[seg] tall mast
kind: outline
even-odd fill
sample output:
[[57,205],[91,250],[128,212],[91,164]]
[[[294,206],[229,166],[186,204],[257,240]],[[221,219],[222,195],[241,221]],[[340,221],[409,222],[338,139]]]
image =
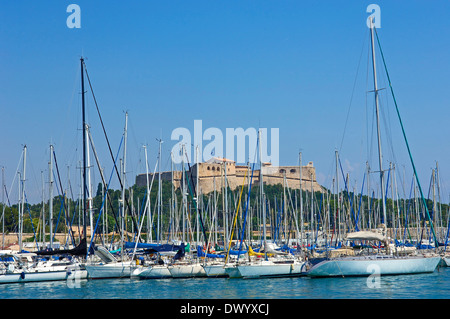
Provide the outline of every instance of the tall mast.
[[340,232],[341,222],[341,208],[340,210],[341,204],[341,200],[339,188],[339,179],[338,164],[339,159],[338,150],[335,151],[336,165],[336,183],[337,203],[337,228],[336,241],[337,243],[340,239],[341,231]]
[[199,162],[198,155],[199,157],[198,144],[196,147],[196,186],[195,184],[196,192],[195,191],[196,197],[195,199],[196,203],[196,229],[197,227],[196,236],[196,245],[199,245],[199,183]]
[[181,167],[182,173],[181,183],[182,195],[182,240],[185,244],[186,240],[185,228],[186,220],[186,200],[185,195],[186,191],[185,186],[185,174],[184,153],[184,144],[181,145],[182,159],[182,163]]
[[378,145],[379,165],[380,175],[381,193],[382,201],[383,219],[383,223],[387,228],[386,212],[384,184],[384,174],[382,166],[382,158],[381,137],[379,115],[379,105],[378,92],[376,70],[375,56],[374,35],[374,29],[375,27],[373,23],[372,17],[370,17],[371,35],[372,59],[374,87],[376,110],[377,133]]
[[84,78],[84,59],[82,56],[80,60],[81,72],[81,82],[82,104],[82,118],[83,152],[83,165],[82,170],[83,174],[82,175],[83,179],[82,182],[83,204],[83,238],[87,243],[87,231],[86,227],[87,209],[87,204],[86,181],[86,135],[84,131],[86,126],[85,111],[85,101]]
[[150,201],[149,179],[148,165],[147,148],[145,144],[144,147],[145,156],[146,172],[147,192],[147,194],[146,198],[147,198],[146,202],[147,212],[147,243],[151,242],[150,241],[151,228],[150,219],[150,209],[149,205]]
[[4,230],[5,224],[5,184],[4,167],[2,167],[2,249],[4,249],[5,243],[5,228]]
[[227,190],[228,190],[227,184],[228,186],[227,179],[227,160],[223,158],[224,168],[224,182],[223,187],[224,185],[224,199],[225,203],[224,207],[225,207],[223,218],[224,220],[224,224],[225,230],[224,228],[225,235],[225,239],[226,247],[228,247],[229,243],[229,235],[228,216],[228,194]]
[[300,188],[299,192],[300,196],[300,215],[301,221],[300,219],[301,225],[300,243],[300,247],[302,247],[303,243],[304,226],[303,213],[303,208],[302,189],[302,154],[303,153],[299,152],[299,174]]
[[25,144],[24,149],[23,166],[22,183],[22,187],[21,192],[22,190],[21,200],[20,217],[20,221],[19,225],[20,229],[19,244],[19,252],[21,252],[23,247],[22,237],[23,227],[23,215],[24,207],[25,191],[25,187],[26,167],[26,159],[27,147]]
[[161,240],[161,208],[162,202],[161,204],[162,198],[162,188],[161,181],[162,183],[161,176],[161,147],[162,141],[163,140],[159,139],[159,144],[158,165],[158,205],[157,226],[157,242],[158,244]]
[[174,179],[174,167],[173,158],[173,154],[171,151],[171,199],[170,203],[171,207],[170,212],[170,225],[172,241],[174,240],[176,235],[175,230],[175,198]]
[[52,172],[53,162],[52,156],[53,150],[53,145],[50,145],[50,151],[49,172],[49,216],[50,236],[50,249],[53,249],[53,182],[54,184],[53,177],[53,170]]
[[127,139],[127,130],[128,114],[126,111],[125,115],[125,119],[124,138],[124,149],[122,165],[122,196],[121,203],[122,209],[121,213],[122,217],[121,226],[121,231],[122,233],[120,246],[121,248],[121,256],[123,261],[123,255],[124,233],[125,211],[125,188],[126,180],[125,182],[126,166],[126,161]]
[[262,153],[262,149],[261,144],[262,146],[261,135],[261,130],[258,131],[259,139],[259,151],[260,171],[260,203],[262,211],[263,229],[263,240],[265,246],[266,244],[266,214],[264,197],[263,184],[263,172]]
[[[90,232],[91,236],[90,240],[92,240],[94,233],[93,211],[93,204],[92,206],[93,195],[91,177],[91,170],[90,155],[89,144],[87,144],[86,147],[86,158],[87,180],[86,191],[88,196],[87,199],[87,208],[89,211],[89,218]],[[86,123],[84,130],[84,134],[86,135],[86,142],[89,143],[88,140],[89,134],[89,127]]]

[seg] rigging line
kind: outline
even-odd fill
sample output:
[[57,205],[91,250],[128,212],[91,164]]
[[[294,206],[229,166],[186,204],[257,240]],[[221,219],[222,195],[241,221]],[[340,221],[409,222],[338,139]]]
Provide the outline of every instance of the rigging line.
[[[65,119],[63,123],[69,123],[69,122],[72,118],[70,114],[70,113],[73,108],[75,93],[77,89],[78,81],[80,74],[80,72],[79,65],[77,65],[75,73],[74,81],[73,86],[72,95],[70,99],[70,103],[69,103],[67,108],[66,109]],[[67,143],[63,143],[63,140],[65,140],[65,134],[67,130],[63,130],[63,133],[59,135],[59,145],[64,145]],[[78,119],[75,123],[79,123]],[[70,121],[71,124],[74,121]]]
[[[92,135],[90,129],[88,132],[88,136],[91,147],[92,148],[95,160],[96,160],[97,166],[100,172],[100,176],[102,180],[103,186],[103,187],[107,187],[106,181],[104,177],[104,175],[100,167],[101,167],[93,140]],[[113,201],[108,191],[106,194],[108,201],[109,206],[113,214],[114,219],[117,225],[118,224],[119,224],[116,213],[113,206]],[[122,145],[123,139],[123,135],[120,143],[118,152],[119,151],[120,151]],[[121,230],[119,228],[118,232],[120,236],[121,234]]]
[[354,81],[351,95],[348,109],[345,123],[340,145],[339,150],[340,151],[341,151],[347,126],[350,112],[353,99],[356,85],[357,80],[360,66],[360,61],[361,63],[363,50],[365,44],[364,42],[361,50],[360,57],[358,63],[357,69]]
[[[350,209],[352,213],[353,217],[353,218],[356,222],[355,212],[354,211],[353,205],[353,201],[351,197],[349,195],[350,191],[349,190],[348,183],[347,185],[348,181],[345,177],[344,179],[344,173],[340,159],[339,157],[339,164],[341,169],[341,173],[343,177],[344,180],[345,190],[347,193],[347,198],[350,202]],[[359,231],[358,227],[359,226],[355,225],[356,226],[356,230]]]
[[[123,183],[120,176],[119,170],[118,170],[116,162],[114,161],[114,157],[110,144],[101,115],[99,109],[95,96],[91,83],[85,63],[83,61],[84,71],[85,69],[87,79],[89,84],[96,108],[101,124],[105,137],[107,144],[109,149],[110,155],[113,161],[115,170],[120,184],[120,188],[122,189],[123,187]],[[125,196],[125,199],[128,210],[131,212],[131,218],[133,223],[135,227],[138,227],[135,217],[131,209],[129,202],[128,197]]]
[[29,214],[30,219],[33,232],[36,244],[36,247],[39,248],[39,247],[38,243],[35,229],[31,213],[30,208],[30,206],[27,199],[26,193],[24,192],[26,206]]
[[[16,179],[18,174],[20,165],[22,161],[23,155],[23,151],[22,149],[21,155],[19,159],[18,163],[14,176],[13,180],[10,187],[9,193],[12,194],[12,190]],[[6,184],[5,186],[5,191],[6,189]]]
[[[55,161],[55,165],[60,188],[62,196],[63,196],[61,201],[64,207],[65,217],[67,224],[68,222],[68,212],[69,214],[65,200],[66,196],[65,192],[63,190],[57,161],[56,156],[54,149],[53,150],[53,156]],[[69,232],[72,238],[72,243],[75,245],[73,232],[71,228],[69,228]]]
[[422,189],[417,173],[409,145],[401,118],[398,107],[389,75],[381,46],[376,29],[374,28],[381,55],[384,66],[388,81],[390,89],[394,102],[397,114],[401,127],[403,135],[408,152],[413,169],[414,173],[418,186],[425,209],[428,220],[430,224],[433,235],[436,245],[438,244],[437,238],[432,220],[431,220],[427,205],[426,204]]
[[[99,213],[99,215],[95,226],[94,231],[91,236],[91,240],[89,245],[89,249],[87,250],[87,254],[89,254],[97,229],[100,220],[101,214],[102,216],[105,201],[109,192],[108,193],[109,188],[112,178],[114,170],[114,167],[110,175],[110,178],[108,182],[104,196]],[[119,155],[120,150],[122,145],[123,139],[123,135],[122,137],[116,157],[114,163],[115,164]]]

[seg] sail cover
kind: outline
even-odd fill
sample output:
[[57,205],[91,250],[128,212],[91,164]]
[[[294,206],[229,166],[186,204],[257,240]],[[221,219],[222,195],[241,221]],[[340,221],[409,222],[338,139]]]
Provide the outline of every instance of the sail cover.
[[82,239],[77,247],[67,250],[58,250],[60,249],[54,250],[43,250],[35,252],[37,255],[44,256],[61,255],[68,254],[76,256],[82,256],[86,255],[87,249],[86,239]]
[[382,241],[386,241],[386,237],[381,234],[382,233],[371,231],[359,231],[355,232],[347,233],[346,240],[371,240]]

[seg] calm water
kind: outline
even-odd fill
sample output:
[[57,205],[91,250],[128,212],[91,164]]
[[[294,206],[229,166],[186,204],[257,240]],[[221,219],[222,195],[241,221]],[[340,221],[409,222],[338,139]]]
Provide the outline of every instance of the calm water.
[[307,277],[289,278],[243,279],[212,278],[168,279],[149,280],[127,279],[83,280],[74,286],[64,281],[58,282],[11,284],[0,285],[0,299],[114,299],[214,299],[218,300],[235,299],[448,299],[450,295],[450,268],[438,268],[434,273],[426,274],[395,276],[381,276],[378,288],[371,288],[366,278],[311,278]]

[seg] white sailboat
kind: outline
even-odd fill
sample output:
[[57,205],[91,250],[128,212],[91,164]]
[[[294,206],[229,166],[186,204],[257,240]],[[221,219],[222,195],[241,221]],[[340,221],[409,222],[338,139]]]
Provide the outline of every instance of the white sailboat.
[[89,279],[123,278],[126,277],[130,277],[132,270],[134,270],[135,263],[129,260],[118,259],[102,246],[97,246],[99,247],[94,247],[94,253],[101,261],[87,263],[85,267],[88,272]]
[[[19,252],[8,252],[1,254],[1,259],[6,261],[0,263],[0,283],[22,283],[27,282],[52,281],[78,279],[83,279],[87,278],[87,272],[76,257],[66,258],[61,257],[65,255],[79,254],[81,249],[86,249],[83,244],[71,250],[58,250],[47,252],[43,252],[39,251],[35,253],[23,252],[23,243],[22,239],[23,225],[23,211],[24,209],[26,170],[27,148],[25,144],[23,151],[23,169],[21,175],[22,179],[19,183],[21,187],[21,203],[19,211]],[[58,255],[57,258],[49,256],[48,258],[41,255]]]
[[20,254],[8,255],[14,261],[6,262],[0,264],[0,284],[51,281],[86,279],[87,277],[87,272],[75,259],[69,260],[37,260],[37,255],[33,253],[24,253]]
[[[315,264],[310,264],[310,268],[306,275],[313,277],[354,276],[368,276],[375,273],[381,275],[395,275],[406,274],[427,273],[434,272],[441,259],[437,254],[416,254],[412,255],[406,254],[394,254],[386,234],[386,211],[384,181],[383,175],[379,115],[378,92],[376,72],[374,37],[375,27],[370,17],[370,23],[372,50],[372,59],[374,86],[378,140],[378,153],[383,214],[383,223],[380,231],[360,231],[347,234],[347,240],[375,241],[384,243],[385,250],[383,253],[355,256],[348,256],[332,258],[328,258]],[[410,156],[416,179],[417,177],[411,155]]]
[[291,255],[291,254],[279,252],[272,249],[270,243],[265,242],[264,252],[255,253],[250,246],[248,252],[250,260],[243,263],[237,263],[235,267],[228,270],[229,276],[247,278],[278,277],[292,277],[305,275],[306,271],[306,262],[300,257]]
[[135,267],[136,263],[127,256],[124,252],[124,236],[125,228],[124,230],[125,210],[125,180],[123,177],[126,167],[126,150],[127,130],[128,112],[125,115],[124,142],[124,157],[122,163],[122,196],[120,208],[121,215],[120,224],[121,222],[120,258],[117,258],[109,252],[106,248],[99,246],[94,247],[94,256],[89,256],[92,258],[86,263],[86,267],[90,279],[121,278],[127,277],[129,278]]

